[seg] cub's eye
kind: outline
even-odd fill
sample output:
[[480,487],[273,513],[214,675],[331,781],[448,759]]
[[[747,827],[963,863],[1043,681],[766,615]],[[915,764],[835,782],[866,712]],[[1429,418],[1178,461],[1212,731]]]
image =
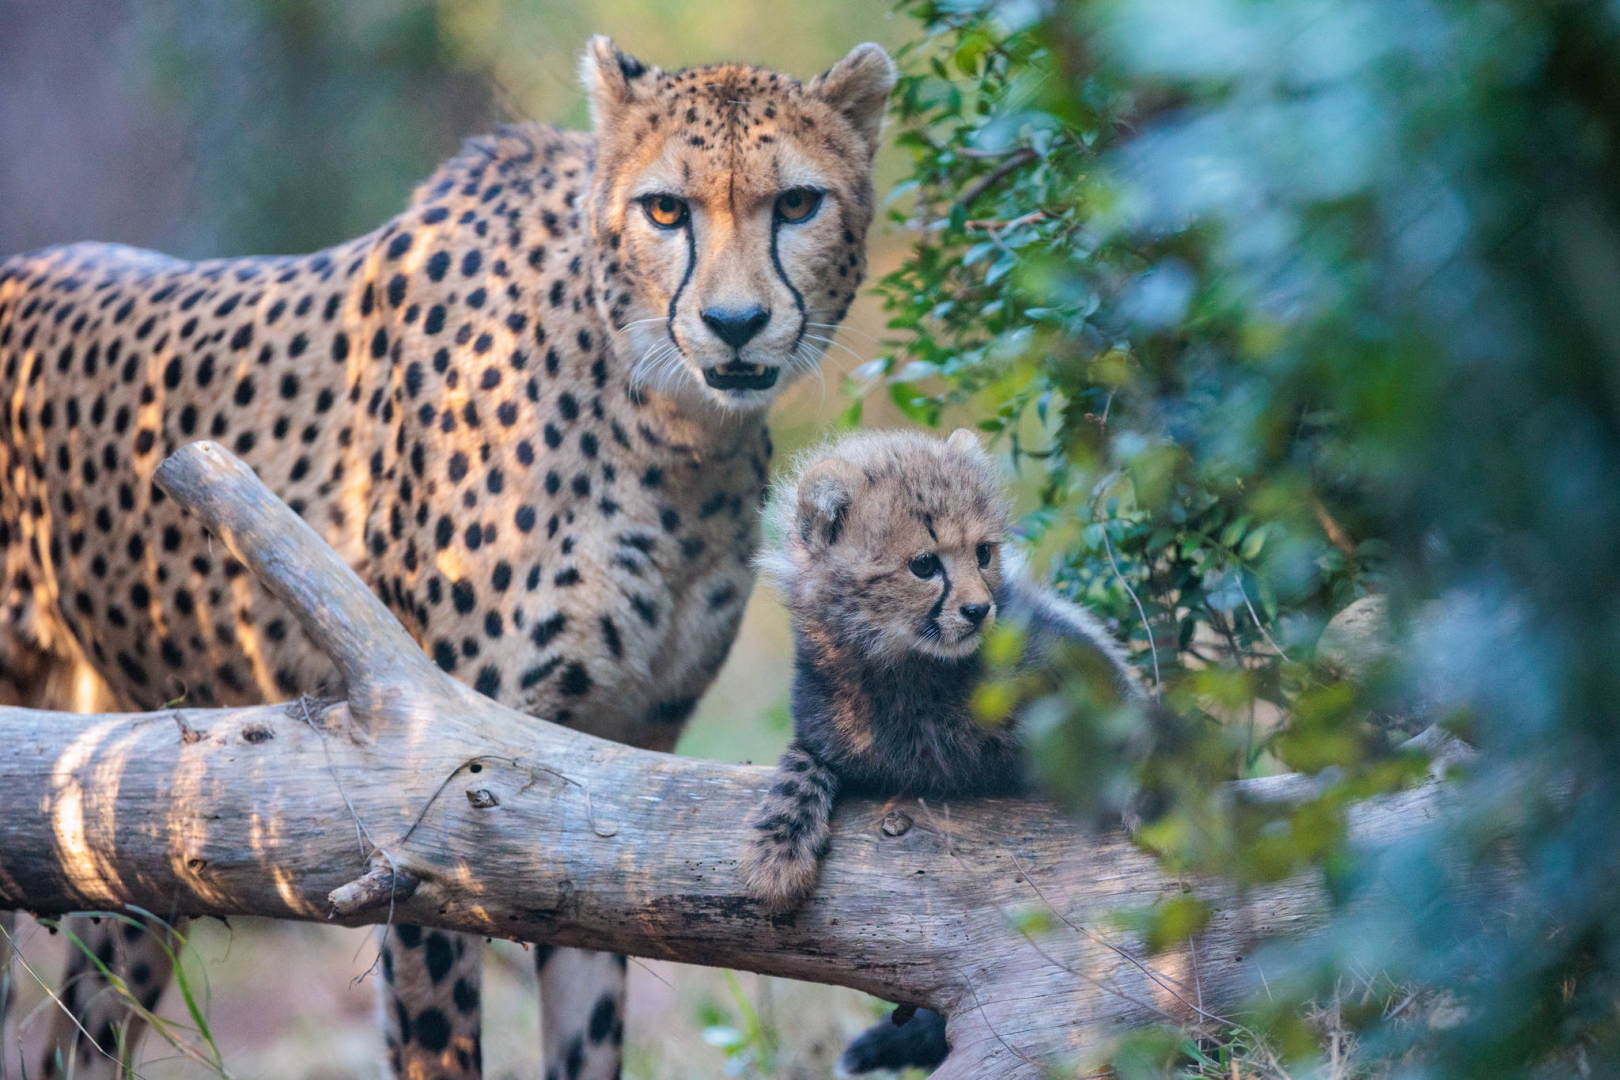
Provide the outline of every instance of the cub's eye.
[[666,194],[654,194],[644,197],[641,201],[646,214],[655,226],[664,229],[677,228],[686,222],[689,212],[686,202],[674,196]]
[[809,219],[817,211],[824,193],[808,188],[795,188],[781,193],[776,200],[775,209],[776,216],[779,220],[791,223],[798,223]]
[[988,567],[993,553],[993,546],[988,542],[977,544],[976,552],[977,562],[980,568]]
[[917,578],[926,579],[933,577],[940,570],[940,564],[936,555],[930,553],[914,557],[910,560],[909,569]]

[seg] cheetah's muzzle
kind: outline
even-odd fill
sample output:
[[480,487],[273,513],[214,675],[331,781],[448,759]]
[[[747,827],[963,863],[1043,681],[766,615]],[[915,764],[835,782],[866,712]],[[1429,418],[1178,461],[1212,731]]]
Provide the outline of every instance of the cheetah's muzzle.
[[781,368],[733,361],[722,366],[705,368],[703,374],[706,383],[712,388],[719,390],[763,390],[772,387],[777,380]]

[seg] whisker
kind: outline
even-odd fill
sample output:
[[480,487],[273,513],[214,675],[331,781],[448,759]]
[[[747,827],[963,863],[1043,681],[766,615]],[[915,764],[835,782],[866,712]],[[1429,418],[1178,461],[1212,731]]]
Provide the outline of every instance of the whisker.
[[[868,359],[850,347],[833,339],[806,332],[803,336],[808,339],[827,345],[839,347],[859,364],[864,364]],[[840,368],[841,373],[844,368]]]
[[667,340],[661,340],[645,352],[632,367],[632,379],[647,385],[656,385],[656,376],[663,363],[664,359],[674,348],[673,343]]
[[819,390],[818,411],[825,408],[827,391],[827,385],[824,367],[819,361],[818,357],[813,356],[808,348],[801,342],[799,348],[806,350],[806,359],[817,376],[819,384]]
[[617,338],[637,327],[653,323],[667,323],[667,317],[650,317],[632,321],[615,331],[609,338],[610,343],[616,342]]
[[861,336],[875,344],[880,344],[879,339],[873,335],[848,324],[834,324],[809,321],[805,321],[805,326],[836,331],[843,331]]

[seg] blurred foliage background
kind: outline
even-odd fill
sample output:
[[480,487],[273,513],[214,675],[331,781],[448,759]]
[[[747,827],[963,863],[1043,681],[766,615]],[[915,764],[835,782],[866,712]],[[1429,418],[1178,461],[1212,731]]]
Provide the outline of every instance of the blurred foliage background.
[[[1109,619],[1176,717],[1143,757],[1143,716],[1098,716],[1079,681],[1032,707],[1038,761],[1049,788],[1085,816],[1109,815],[1146,785],[1156,814],[1138,836],[1175,868],[1253,884],[1317,874],[1340,905],[1328,927],[1258,958],[1266,977],[1240,1024],[1136,1033],[1105,1048],[1119,1076],[1620,1076],[1617,680],[1620,669],[1620,14],[1612,0],[920,0],[788,6],[619,0],[575,8],[513,0],[118,4],[65,0],[50,6],[0,2],[0,249],[97,235],[190,254],[309,249],[374,226],[460,137],[514,115],[582,122],[572,58],[592,31],[665,66],[737,56],[810,75],[865,38],[894,47],[905,68],[882,168],[889,228],[874,241],[879,282],[853,314],[826,384],[799,388],[774,420],[786,450],[840,424],[975,424],[1005,457],[1038,572]],[[633,1075],[822,1075],[841,1038],[873,1013],[856,995],[660,966],[633,970]],[[706,756],[766,759],[785,742],[786,634],[773,600],[757,595],[732,660],[681,749]],[[1345,842],[1348,802],[1419,781],[1425,764],[1402,740],[1438,720],[1479,751],[1450,774],[1454,807],[1398,846],[1368,851]],[[327,956],[299,976],[323,985],[346,966],[315,929],[276,927],[216,936],[198,952],[250,1004],[263,954]],[[330,1048],[369,1037],[337,1021],[352,1005],[298,1015],[316,1054],[301,1059],[281,1025],[241,1051],[269,1075],[346,1075],[365,1055]],[[493,1076],[532,1072],[532,1009],[503,1006],[489,1042]],[[1312,798],[1287,805],[1251,802],[1223,782],[1291,770],[1319,777]],[[1195,899],[1121,916],[1149,944],[1195,932],[1203,915]],[[1512,891],[1481,887],[1491,870],[1511,871]],[[1400,902],[1359,905],[1375,888]]]
[[[1052,556],[1056,584],[1112,616],[1179,719],[1144,762],[1123,755],[1142,719],[1099,723],[1081,687],[1040,703],[1037,739],[1049,785],[1085,813],[1110,807],[1144,784],[1161,813],[1137,835],[1174,866],[1252,885],[1303,871],[1320,875],[1341,907],[1322,932],[1258,958],[1268,977],[1243,1025],[1223,1033],[1141,1032],[1113,1048],[1118,1074],[1513,1076],[1617,1075],[1616,769],[1617,525],[1620,508],[1620,7],[1576,0],[1105,0],[1060,4],[919,0],[903,5],[929,32],[912,48],[897,110],[913,169],[893,218],[917,242],[883,286],[895,348],[857,372],[868,402],[884,397],[919,422],[964,409],[1041,488],[1023,527]],[[1456,802],[1410,841],[1376,851],[1346,843],[1349,801],[1416,781],[1423,760],[1399,747],[1408,731],[1438,720],[1480,751],[1451,777]],[[1319,776],[1318,794],[1299,804],[1260,804],[1218,783],[1288,768]],[[1149,942],[1176,941],[1201,925],[1198,905],[1178,901],[1136,915]],[[1493,869],[1514,881],[1512,889],[1483,887]]]

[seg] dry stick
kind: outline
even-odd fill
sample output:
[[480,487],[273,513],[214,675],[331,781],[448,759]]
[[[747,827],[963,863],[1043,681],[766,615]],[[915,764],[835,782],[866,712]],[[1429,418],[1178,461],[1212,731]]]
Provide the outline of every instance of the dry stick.
[[1005,161],[989,172],[980,177],[961,192],[955,203],[965,210],[976,200],[1006,177],[1026,164],[1036,160],[1037,156],[1034,150],[1024,146],[1009,156]]
[[[320,743],[331,776],[356,828],[360,857],[363,861],[369,858],[364,845],[370,841],[374,852],[380,853],[388,863],[390,871],[388,916],[378,940],[377,953],[371,964],[351,981],[351,985],[357,985],[364,981],[381,962],[394,919],[396,897],[402,876],[392,854],[375,841],[363,823],[349,798],[332,758],[324,733],[314,722],[309,711],[307,695],[300,695],[299,702],[304,722],[315,734]],[[339,904],[333,900],[329,919],[339,912]]]
[[[340,777],[332,760],[324,735],[314,723],[309,711],[307,695],[300,695],[298,700],[304,722],[317,736],[321,744],[324,755],[335,785],[355,825],[360,858],[364,861],[369,857],[364,845],[370,837],[348,797]],[[372,840],[373,848],[380,850],[380,846]]]
[[1073,931],[1106,948],[1130,963],[1191,1011],[1211,1022],[1236,1027],[1232,1021],[1224,1017],[1207,1012],[1202,1007],[1201,992],[1198,1006],[1188,1001],[1170,984],[1177,981],[1146,965],[1129,951],[1108,941],[1097,934],[1074,923],[1054,906],[1034,882],[1028,870],[1024,868],[1014,851],[1012,857],[1024,880],[1042,901],[1048,909]]
[[1199,974],[1196,947],[1196,936],[1188,938],[1188,944],[1196,995],[1198,1003],[1198,1011],[1202,1014],[1203,996]]
[[1242,570],[1240,566],[1236,572],[1236,581],[1246,606],[1257,628],[1264,637],[1284,660],[1288,659],[1287,654],[1267,630],[1261,621],[1247,594],[1242,581]]
[[1313,510],[1330,542],[1349,557],[1355,558],[1355,545],[1338,521],[1331,514],[1323,502],[1318,498],[1312,498]]
[[996,239],[996,234],[1055,215],[1043,208],[1009,219],[970,219],[964,222],[963,229],[992,233],[992,239]]
[[[1029,935],[1028,931],[1018,926],[1018,932],[1035,951],[1050,963],[1074,977],[1089,983],[1105,993],[1112,994],[1144,1011],[1155,1012],[1167,1019],[1175,1019],[1168,1012],[1150,1003],[1142,1001],[1117,988],[1106,984],[1097,978],[1078,971],[1054,957]],[[945,838],[947,853],[966,872],[982,878],[982,873],[976,873],[962,861],[953,849],[949,824],[949,803],[943,804],[947,822],[942,830],[925,800],[919,798],[918,802],[922,805],[931,825]],[[1033,887],[1028,874],[1018,862],[1018,855],[1009,848],[1009,852],[1025,881]],[[1005,922],[1016,927],[1016,923],[998,900],[995,904]]]
[[1107,530],[1107,522],[1103,522],[1102,532],[1106,553],[1111,566],[1136,607],[1142,620],[1144,628],[1147,633],[1153,665],[1155,684],[1155,698],[1159,699],[1162,692],[1162,682],[1156,647],[1156,636],[1137,594],[1123,574],[1113,554]]

